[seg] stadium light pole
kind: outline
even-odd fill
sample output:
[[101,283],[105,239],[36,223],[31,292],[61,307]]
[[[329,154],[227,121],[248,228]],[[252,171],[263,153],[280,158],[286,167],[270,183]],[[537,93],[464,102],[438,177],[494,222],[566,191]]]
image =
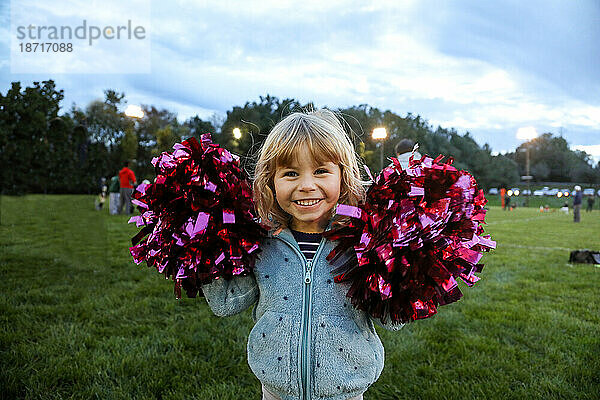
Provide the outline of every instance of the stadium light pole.
[[521,140],[525,140],[525,148],[518,150],[526,153],[526,175],[520,178],[527,181],[527,188],[528,190],[526,196],[526,206],[529,207],[529,197],[531,193],[530,187],[530,183],[533,177],[530,174],[530,141],[534,139],[538,136],[537,130],[533,126],[528,127],[523,127],[518,129],[517,132],[516,137]]
[[372,138],[375,140],[381,140],[380,155],[380,170],[383,170],[384,166],[383,167],[384,153],[384,144],[385,140],[387,137],[387,132],[385,127],[377,127],[379,128],[374,128],[372,132]]
[[[137,105],[128,105],[125,110],[125,115],[130,118],[134,121],[134,127],[137,125],[139,120],[144,117],[144,113],[141,107]],[[137,159],[135,159],[131,161],[134,162],[137,167]]]

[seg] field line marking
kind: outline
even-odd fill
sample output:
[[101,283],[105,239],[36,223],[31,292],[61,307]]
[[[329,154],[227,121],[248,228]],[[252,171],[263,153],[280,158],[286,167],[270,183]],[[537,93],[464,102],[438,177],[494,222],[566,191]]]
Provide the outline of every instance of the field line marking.
[[571,251],[573,250],[569,248],[559,247],[552,247],[536,246],[532,246],[513,244],[501,244],[502,247],[509,247],[522,248],[534,250],[555,251],[553,250],[560,251]]
[[488,222],[483,226],[487,225],[489,226],[493,225],[509,223],[527,222],[530,221],[545,218],[551,217],[549,216],[543,215],[545,216],[539,216],[527,218],[519,219],[513,219],[497,221]]

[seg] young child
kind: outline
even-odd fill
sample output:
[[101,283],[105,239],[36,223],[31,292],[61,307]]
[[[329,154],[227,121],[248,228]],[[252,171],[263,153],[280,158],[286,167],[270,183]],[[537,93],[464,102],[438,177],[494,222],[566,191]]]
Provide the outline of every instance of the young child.
[[[362,399],[363,392],[379,378],[384,365],[384,349],[368,314],[354,308],[347,297],[348,284],[334,282],[331,266],[325,258],[336,244],[322,237],[322,233],[334,224],[344,224],[344,220],[334,215],[336,204],[357,205],[365,196],[357,155],[339,120],[330,110],[321,110],[305,113],[293,113],[277,124],[272,130],[261,149],[254,176],[253,190],[257,211],[263,221],[273,227],[263,244],[252,275],[229,280],[218,279],[202,287],[211,310],[218,316],[234,315],[254,305],[253,316],[256,323],[249,336],[247,348],[249,367],[262,383],[263,399]],[[403,324],[393,324],[388,321],[387,329],[398,330]]]
[[100,193],[98,194],[98,198],[96,199],[95,206],[96,210],[102,210],[107,197],[107,191],[106,178],[102,176],[100,183]]

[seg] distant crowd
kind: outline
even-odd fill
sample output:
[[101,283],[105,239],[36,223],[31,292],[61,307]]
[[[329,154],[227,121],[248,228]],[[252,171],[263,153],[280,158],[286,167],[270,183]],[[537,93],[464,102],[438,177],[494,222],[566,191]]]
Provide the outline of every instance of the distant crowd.
[[[583,202],[583,194],[581,186],[576,185],[572,194],[572,206],[574,222],[577,223],[581,221],[581,209]],[[516,207],[516,203],[511,201],[511,197],[507,192],[505,188],[500,189],[501,205],[504,210],[512,210]],[[586,195],[586,204],[587,202],[586,212],[592,212],[595,201],[595,195]],[[568,214],[570,209],[568,201],[565,201],[563,205],[560,209],[561,212]],[[546,212],[550,211],[550,207],[547,205],[543,206],[540,206],[540,212]]]

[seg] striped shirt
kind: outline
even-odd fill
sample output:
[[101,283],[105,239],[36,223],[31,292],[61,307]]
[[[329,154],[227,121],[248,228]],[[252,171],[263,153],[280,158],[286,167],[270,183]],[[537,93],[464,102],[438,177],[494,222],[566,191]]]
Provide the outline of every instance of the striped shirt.
[[300,249],[306,258],[308,260],[312,260],[320,243],[322,237],[322,233],[308,233],[291,230],[292,233],[299,245]]

